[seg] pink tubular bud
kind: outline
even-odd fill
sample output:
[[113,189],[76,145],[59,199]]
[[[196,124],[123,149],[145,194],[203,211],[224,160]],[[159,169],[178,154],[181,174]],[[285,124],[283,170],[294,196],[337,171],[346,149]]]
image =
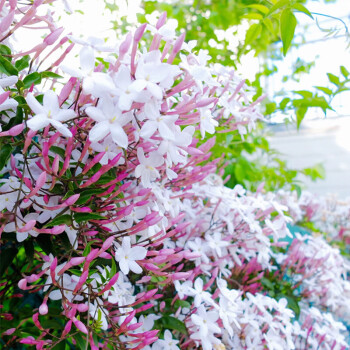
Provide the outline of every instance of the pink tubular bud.
[[47,176],[47,174],[44,170],[39,176],[36,182],[36,184],[34,188],[27,196],[27,198],[29,198],[37,194],[40,189],[45,185]]
[[85,325],[80,321],[74,317],[73,320],[72,320],[77,329],[81,331],[82,333],[87,334],[88,334],[88,331]]
[[24,338],[19,341],[19,342],[23,344],[36,345],[37,343],[37,342],[34,338],[30,336],[31,337]]
[[160,16],[158,20],[156,25],[156,29],[160,29],[165,23],[167,18],[167,12],[163,12]]
[[139,308],[135,309],[136,312],[143,312],[155,306],[151,303],[147,303],[149,304],[146,304],[142,306]]
[[143,325],[143,323],[141,322],[139,323],[135,323],[128,326],[127,328],[129,331],[133,331],[137,329]]
[[98,248],[94,248],[96,249],[91,250],[91,252],[87,255],[86,260],[87,263],[89,263],[97,257],[99,253],[99,249]]
[[159,267],[153,264],[149,263],[145,263],[144,265],[143,263],[143,267],[151,271],[158,271],[159,269]]
[[60,234],[65,231],[65,225],[58,225],[60,226],[56,226],[51,229],[51,234],[56,235]]
[[66,206],[70,206],[72,205],[79,199],[80,195],[81,194],[77,194],[70,196],[67,200],[66,199],[64,203]]
[[62,336],[64,336],[68,334],[70,332],[72,324],[72,323],[71,319],[66,325],[63,331]]
[[110,248],[114,241],[116,236],[114,235],[109,237],[108,237],[103,244],[101,248],[101,251],[105,251]]
[[141,39],[147,26],[147,23],[145,23],[140,26],[140,27],[136,29],[134,36],[134,42],[139,42]]
[[17,228],[17,232],[27,232],[33,229],[36,223],[36,220],[29,220],[22,228],[18,229]]
[[7,91],[1,94],[0,95],[0,104],[1,104],[7,100],[7,99],[10,95],[10,91]]
[[40,323],[39,320],[39,313],[35,313],[32,317],[34,323],[36,327],[40,329],[41,330],[43,330],[43,328]]
[[44,42],[48,45],[52,45],[59,37],[62,33],[64,29],[65,28],[61,27],[59,28],[58,28],[51,33],[45,37]]
[[0,26],[0,33],[3,33],[8,30],[10,26],[13,21],[15,13],[15,11],[13,10],[6,15],[6,16],[1,19]]
[[42,315],[46,315],[48,312],[48,307],[46,303],[48,301],[44,299],[44,302],[40,305],[39,310],[39,314]]
[[119,54],[120,56],[124,56],[128,51],[131,45],[132,41],[132,36],[129,32],[125,39],[121,44],[119,48]]
[[186,279],[190,276],[192,272],[177,272],[173,274],[172,273],[171,278],[173,281],[177,280]]
[[75,257],[71,259],[70,262],[71,266],[75,266],[80,264],[84,262],[86,258],[84,257]]
[[13,334],[16,330],[16,328],[11,328],[2,333],[4,335],[9,335]]
[[112,288],[111,287],[115,284],[119,277],[119,273],[116,273],[110,280],[108,283],[98,294],[101,295],[108,290]]
[[90,213],[92,212],[92,209],[88,207],[79,207],[73,208],[72,206],[71,211],[77,212]]
[[89,305],[87,304],[77,304],[76,307],[79,312],[84,312],[88,311],[89,307]]
[[82,172],[82,174],[86,174],[93,166],[100,162],[100,161],[104,156],[107,153],[105,152],[101,152],[97,154],[90,162],[86,164]]
[[52,164],[52,170],[55,175],[57,175],[59,167],[59,157],[57,153]]
[[24,278],[22,279],[18,282],[18,287],[23,290],[26,290],[27,288],[27,280]]
[[87,270],[83,272],[75,288],[73,293],[77,293],[78,290],[83,286],[86,281],[88,277],[89,271]]
[[53,283],[57,282],[56,281],[55,274],[55,270],[57,266],[57,257],[55,257],[52,262],[50,266],[50,275]]

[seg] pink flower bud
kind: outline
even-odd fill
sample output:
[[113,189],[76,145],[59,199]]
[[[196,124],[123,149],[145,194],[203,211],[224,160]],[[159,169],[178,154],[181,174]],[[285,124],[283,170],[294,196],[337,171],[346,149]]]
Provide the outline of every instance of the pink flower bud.
[[6,91],[8,92],[5,92],[1,94],[0,95],[0,104],[1,104],[7,100],[7,99],[10,95],[10,91]]
[[83,272],[75,288],[73,293],[77,293],[78,290],[83,286],[86,281],[88,277],[89,271],[87,270]]
[[18,287],[23,290],[26,290],[27,288],[27,280],[24,278],[22,279],[18,282]]
[[140,26],[140,27],[136,29],[134,36],[134,42],[139,42],[141,39],[147,26],[147,23],[145,23]]
[[167,12],[163,12],[159,18],[156,25],[156,28],[159,29],[165,24],[167,17]]
[[17,228],[17,232],[27,232],[33,229],[36,223],[36,220],[29,220],[22,228],[18,229]]
[[42,315],[46,315],[48,312],[48,307],[45,300],[44,301],[39,308],[39,314]]
[[102,251],[104,251],[110,248],[114,241],[116,236],[114,235],[109,237],[108,237],[103,244],[101,248]]
[[177,272],[171,275],[171,277],[173,281],[177,280],[186,279],[190,276],[192,272],[190,271],[188,272]]
[[45,185],[47,176],[47,174],[44,170],[39,176],[36,182],[36,184],[34,188],[27,196],[27,198],[29,198],[37,194],[41,188]]
[[72,324],[72,323],[71,319],[66,325],[63,331],[62,336],[64,336],[68,334],[70,332]]
[[72,205],[79,199],[80,195],[81,194],[77,194],[73,195],[67,199],[64,203],[66,206],[70,206]]
[[119,48],[119,54],[120,56],[124,56],[128,51],[131,45],[132,40],[132,36],[129,32],[125,39],[121,44]]
[[3,335],[9,335],[13,334],[16,330],[16,328],[11,328],[9,329],[4,332],[3,331]]
[[80,312],[84,312],[88,311],[89,307],[89,305],[87,304],[77,304],[77,310]]
[[85,325],[79,320],[74,317],[73,320],[72,320],[77,329],[81,331],[82,333],[87,334],[88,334],[88,331]]
[[52,45],[59,37],[62,33],[64,29],[65,28],[61,27],[59,28],[58,28],[51,33],[45,37],[44,42],[48,45]]

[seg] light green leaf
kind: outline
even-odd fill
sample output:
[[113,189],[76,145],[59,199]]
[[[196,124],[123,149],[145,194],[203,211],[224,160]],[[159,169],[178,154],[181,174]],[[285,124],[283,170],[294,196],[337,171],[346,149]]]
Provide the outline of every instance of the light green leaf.
[[349,74],[350,74],[348,70],[343,66],[340,66],[340,68],[342,75],[346,78],[348,78]]
[[303,5],[300,3],[296,3],[292,5],[295,10],[296,8],[296,10],[305,14],[311,18],[313,19],[313,17],[309,10]]
[[304,118],[308,108],[305,106],[301,106],[296,109],[297,125],[297,129],[299,130],[301,123]]
[[283,55],[286,56],[286,54],[291,44],[293,39],[296,26],[297,25],[297,21],[294,15],[290,9],[286,9],[281,13],[280,24],[281,37],[283,44]]
[[268,7],[265,6],[260,4],[252,4],[247,6],[248,8],[252,8],[257,10],[264,14],[267,14],[269,11]]
[[291,2],[291,0],[281,0],[279,1],[271,7],[268,13],[268,15],[272,14],[272,13],[281,8],[285,6],[290,4]]
[[250,44],[255,40],[258,38],[261,33],[262,29],[262,25],[259,23],[255,23],[251,25],[246,34],[245,40],[245,44],[246,46]]
[[316,86],[315,87],[315,88],[321,91],[330,96],[333,94],[332,90],[326,87]]
[[337,86],[340,85],[340,81],[339,77],[338,77],[331,73],[327,73],[327,74],[329,81]]

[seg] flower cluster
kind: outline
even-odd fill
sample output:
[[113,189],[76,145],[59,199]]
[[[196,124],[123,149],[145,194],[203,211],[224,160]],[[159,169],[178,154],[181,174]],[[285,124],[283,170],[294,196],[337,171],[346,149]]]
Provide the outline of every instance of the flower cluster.
[[[55,26],[50,16],[38,16],[36,10],[44,1],[37,1],[16,13],[17,1],[1,2],[3,14],[1,30],[8,52],[0,97],[1,144],[3,157],[0,162],[0,230],[9,262],[6,268],[9,274],[13,266],[11,257],[24,262],[17,282],[1,281],[1,297],[9,298],[1,316],[9,321],[3,332],[8,348],[17,341],[46,350],[64,344],[86,348],[165,349],[302,349],[306,343],[318,348],[346,349],[342,326],[331,322],[331,316],[310,308],[311,302],[337,313],[340,305],[329,304],[338,294],[321,296],[327,282],[323,275],[331,248],[325,246],[326,255],[316,256],[317,245],[308,245],[300,256],[294,251],[305,242],[299,238],[281,258],[278,253],[292,236],[286,225],[292,220],[286,215],[288,207],[260,193],[248,194],[240,185],[231,190],[225,187],[216,169],[220,159],[209,161],[211,149],[215,143],[214,133],[229,132],[248,133],[261,116],[246,84],[230,68],[208,64],[209,57],[203,50],[195,51],[193,43],[186,43],[184,34],[177,37],[174,31],[165,30],[166,14],[161,15],[155,26],[144,24],[124,38],[112,54],[106,53],[92,41],[72,40],[80,43],[80,67],[60,66],[63,75],[68,75],[63,86],[58,82],[61,77],[56,73],[40,70],[42,53],[59,39],[63,31]],[[285,274],[279,274],[277,262],[287,271],[297,261],[294,274],[304,276],[301,293],[305,306],[298,322],[292,303],[298,295],[267,295],[269,278],[286,285]],[[17,27],[41,22],[51,31],[39,45],[29,52],[11,52],[9,39]],[[15,308],[35,294],[40,299],[18,323]],[[335,253],[331,279],[338,281],[341,262]],[[51,67],[57,67],[75,44],[71,44]],[[43,78],[53,81],[49,89],[40,85]],[[63,37],[53,50],[58,50],[69,38]],[[318,294],[312,295],[314,283],[319,283]],[[321,328],[326,326],[334,333],[325,335]],[[304,324],[311,329],[304,338]],[[36,330],[28,333],[28,325]],[[344,279],[343,289],[348,288]]]

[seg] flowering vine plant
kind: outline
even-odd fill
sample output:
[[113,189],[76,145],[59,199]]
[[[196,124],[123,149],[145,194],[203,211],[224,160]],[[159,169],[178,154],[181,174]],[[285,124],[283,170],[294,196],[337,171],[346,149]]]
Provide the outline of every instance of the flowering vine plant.
[[[346,328],[336,317],[341,315],[332,295],[321,296],[329,284],[321,272],[327,269],[329,256],[333,256],[334,273],[329,277],[344,297],[350,290],[346,274],[349,267],[336,249],[329,247],[325,241],[297,236],[287,251],[288,240],[293,238],[286,224],[292,221],[287,214],[288,206],[280,204],[276,195],[262,195],[262,188],[250,195],[240,186],[230,189],[225,187],[216,166],[220,160],[208,161],[215,138],[214,134],[236,130],[243,135],[262,117],[245,82],[230,69],[219,65],[208,65],[208,55],[167,27],[166,14],[161,15],[155,27],[144,24],[121,40],[111,54],[101,42],[64,36],[64,29],[56,26],[50,13],[40,16],[39,9],[47,4],[41,0],[25,6],[12,0],[0,2],[1,17],[0,142],[0,223],[3,278],[0,285],[2,346],[8,349],[34,346],[38,349],[217,349],[347,349]],[[48,32],[42,42],[27,52],[18,51],[13,36],[18,28],[29,30],[39,24]],[[69,65],[66,58],[73,47],[80,45],[80,68]],[[58,55],[46,70],[40,69],[54,53]],[[325,255],[317,256],[318,246],[324,247]]]

